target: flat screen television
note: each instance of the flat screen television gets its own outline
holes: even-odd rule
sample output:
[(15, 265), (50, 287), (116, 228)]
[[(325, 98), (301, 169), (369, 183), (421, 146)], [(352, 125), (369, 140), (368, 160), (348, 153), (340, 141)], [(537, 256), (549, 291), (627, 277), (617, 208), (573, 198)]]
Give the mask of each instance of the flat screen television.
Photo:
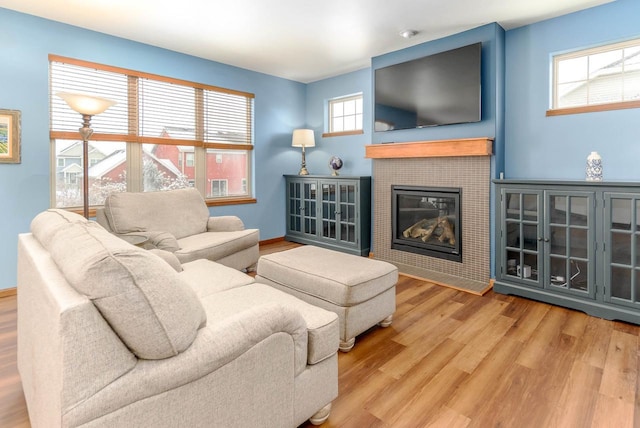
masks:
[(427, 127), (452, 124), (476, 122), (481, 121), (481, 43), (474, 44), (381, 68), (375, 70), (374, 84), (375, 90), (374, 127), (375, 131), (385, 131)]

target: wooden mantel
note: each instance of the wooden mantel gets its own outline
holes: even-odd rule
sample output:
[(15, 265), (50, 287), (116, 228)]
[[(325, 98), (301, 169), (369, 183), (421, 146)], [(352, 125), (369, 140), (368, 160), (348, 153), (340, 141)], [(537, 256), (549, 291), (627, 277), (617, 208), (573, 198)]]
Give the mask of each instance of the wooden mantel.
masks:
[(492, 138), (485, 137), (477, 138), (425, 141), (415, 142), (377, 144), (365, 146), (365, 157), (374, 159), (397, 158), (443, 157), (480, 156), (492, 156)]

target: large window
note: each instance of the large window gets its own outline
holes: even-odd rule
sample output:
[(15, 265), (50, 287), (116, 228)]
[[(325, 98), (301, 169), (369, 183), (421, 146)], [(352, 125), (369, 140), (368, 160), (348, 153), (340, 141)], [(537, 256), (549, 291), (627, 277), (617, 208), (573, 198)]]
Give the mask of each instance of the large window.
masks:
[(363, 133), (363, 97), (361, 93), (355, 95), (342, 97), (329, 100), (328, 105), (328, 116), (329, 120), (328, 129), (328, 133), (323, 134), (323, 136), (332, 136), (358, 134)]
[[(52, 206), (64, 208), (76, 208), (82, 206), (82, 162), (89, 162), (89, 197), (91, 206), (102, 205), (108, 193), (123, 191), (157, 191), (196, 186), (211, 205), (254, 202), (250, 187), (253, 143), (253, 94), (67, 58), (50, 55), (50, 99), (51, 125), (50, 136), (53, 147)], [(82, 140), (77, 130), (81, 125), (81, 116), (69, 108), (63, 100), (55, 95), (59, 92), (76, 92), (97, 95), (117, 101), (116, 105), (91, 119), (91, 126), (94, 131), (89, 143), (89, 160), (82, 160)]]
[(554, 56), (553, 65), (552, 109), (548, 112), (549, 115), (587, 112), (593, 111), (640, 107), (640, 39), (628, 41)]

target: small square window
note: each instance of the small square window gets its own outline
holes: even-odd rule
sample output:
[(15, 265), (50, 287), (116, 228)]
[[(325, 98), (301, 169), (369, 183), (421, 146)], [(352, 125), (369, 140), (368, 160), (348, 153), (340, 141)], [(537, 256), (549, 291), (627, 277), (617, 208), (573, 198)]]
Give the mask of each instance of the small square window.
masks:
[(337, 98), (329, 101), (329, 133), (336, 133), (362, 130), (363, 118), (363, 98), (362, 94), (358, 94), (352, 96)]

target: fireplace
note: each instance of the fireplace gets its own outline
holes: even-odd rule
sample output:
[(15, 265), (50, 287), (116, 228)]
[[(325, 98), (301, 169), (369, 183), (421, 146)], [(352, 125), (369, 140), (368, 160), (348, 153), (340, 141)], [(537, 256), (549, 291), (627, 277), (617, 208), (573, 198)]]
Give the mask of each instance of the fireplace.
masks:
[(391, 228), (392, 232), (391, 248), (397, 250), (458, 262), (462, 262), (461, 221), (461, 188), (431, 187), (394, 185), (391, 190), (392, 198)]

